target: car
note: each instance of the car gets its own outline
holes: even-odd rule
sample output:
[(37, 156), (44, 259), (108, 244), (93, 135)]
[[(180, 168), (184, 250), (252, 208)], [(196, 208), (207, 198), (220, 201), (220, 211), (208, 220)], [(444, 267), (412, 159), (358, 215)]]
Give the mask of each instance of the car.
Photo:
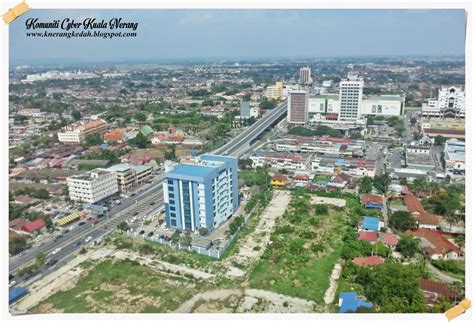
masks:
[(105, 214), (100, 214), (96, 217), (99, 219), (105, 216), (103, 215)]
[(52, 266), (55, 265), (58, 261), (59, 260), (55, 259), (52, 258), (50, 259), (44, 263), (48, 266)]
[(81, 241), (79, 241), (75, 243), (74, 246), (78, 246), (81, 245)]
[(159, 239), (164, 239), (165, 237), (163, 234), (159, 236)]
[(153, 232), (149, 232), (147, 235), (148, 237), (152, 237), (154, 233)]
[(60, 252), (61, 250), (61, 248), (57, 247), (59, 248), (57, 248), (50, 253), (53, 255), (54, 255)]
[(88, 236), (85, 240), (86, 243), (90, 242), (92, 240), (92, 236)]
[(144, 229), (143, 231), (142, 229), (139, 233), (139, 235), (141, 235), (145, 233)]
[(15, 285), (17, 283), (15, 282), (17, 281), (13, 280), (9, 283), (9, 287), (11, 287)]
[(78, 226), (81, 226), (85, 224), (87, 222), (84, 221), (82, 221), (78, 223)]

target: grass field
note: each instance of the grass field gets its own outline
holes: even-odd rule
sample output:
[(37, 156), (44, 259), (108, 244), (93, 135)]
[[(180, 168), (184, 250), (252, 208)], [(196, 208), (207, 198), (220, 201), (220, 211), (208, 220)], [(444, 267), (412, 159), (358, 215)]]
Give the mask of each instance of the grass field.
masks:
[(108, 259), (99, 263), (81, 277), (77, 283), (72, 289), (55, 293), (32, 310), (37, 313), (51, 310), (55, 312), (76, 313), (89, 312), (93, 313), (106, 312), (126, 313), (131, 312), (169, 312), (174, 310), (184, 301), (190, 298), (204, 288), (203, 282), (191, 280), (186, 277), (158, 272), (129, 260), (113, 261)]
[(315, 206), (310, 203), (310, 194), (301, 191), (294, 193), (289, 207), (286, 213), (278, 220), (277, 225), (271, 237), (271, 243), (265, 251), (264, 255), (250, 273), (250, 287), (270, 290), (280, 293), (312, 300), (319, 304), (324, 305), (324, 294), (329, 286), (329, 277), (341, 254), (342, 244), (341, 238), (346, 228), (348, 219), (345, 211), (329, 207), (329, 214), (319, 214)]

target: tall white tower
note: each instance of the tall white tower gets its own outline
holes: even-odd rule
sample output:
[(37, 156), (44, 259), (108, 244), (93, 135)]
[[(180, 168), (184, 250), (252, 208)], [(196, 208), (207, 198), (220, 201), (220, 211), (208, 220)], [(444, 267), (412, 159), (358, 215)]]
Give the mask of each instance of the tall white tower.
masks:
[(358, 75), (353, 74), (349, 74), (347, 79), (341, 80), (340, 85), (340, 107), (339, 120), (355, 120), (361, 117), (361, 107), (363, 91), (363, 84), (364, 86), (363, 78)]

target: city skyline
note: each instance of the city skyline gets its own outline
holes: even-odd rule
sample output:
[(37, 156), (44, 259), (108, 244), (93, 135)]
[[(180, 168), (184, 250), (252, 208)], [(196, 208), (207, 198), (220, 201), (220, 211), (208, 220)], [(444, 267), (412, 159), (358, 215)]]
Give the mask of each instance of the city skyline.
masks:
[[(129, 61), (151, 61), (222, 59), (296, 58), (406, 56), (464, 56), (465, 38), (464, 10), (426, 10), (354, 9), (254, 10), (192, 9), (172, 10), (158, 10), (31, 10), (11, 24), (10, 37), (10, 59), (12, 63), (22, 64), (55, 63), (105, 63)], [(66, 18), (81, 21), (87, 17), (95, 17), (98, 21), (120, 16), (126, 22), (138, 22), (137, 37), (109, 39), (95, 38), (58, 39), (40, 37), (36, 38), (26, 36), (25, 23), (28, 18), (38, 18), (42, 22)]]

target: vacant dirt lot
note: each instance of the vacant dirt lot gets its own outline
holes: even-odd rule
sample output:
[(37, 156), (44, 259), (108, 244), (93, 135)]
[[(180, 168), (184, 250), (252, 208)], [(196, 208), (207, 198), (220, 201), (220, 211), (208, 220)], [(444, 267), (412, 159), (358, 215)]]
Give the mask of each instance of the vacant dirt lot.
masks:
[(286, 210), (291, 198), (291, 194), (286, 191), (276, 191), (273, 196), (272, 200), (264, 211), (260, 221), (255, 229), (255, 232), (250, 235), (244, 240), (240, 242), (240, 247), (238, 253), (228, 258), (225, 263), (229, 265), (229, 269), (227, 275), (231, 277), (241, 277), (246, 273), (241, 269), (228, 264), (234, 262), (239, 263), (239, 266), (244, 266), (248, 267), (251, 263), (259, 259), (262, 255), (266, 246), (270, 240), (270, 236), (275, 226), (277, 220)]
[(315, 196), (312, 196), (311, 201), (312, 204), (326, 204), (333, 205), (337, 207), (345, 207), (346, 205), (346, 201), (345, 199), (331, 198)]

